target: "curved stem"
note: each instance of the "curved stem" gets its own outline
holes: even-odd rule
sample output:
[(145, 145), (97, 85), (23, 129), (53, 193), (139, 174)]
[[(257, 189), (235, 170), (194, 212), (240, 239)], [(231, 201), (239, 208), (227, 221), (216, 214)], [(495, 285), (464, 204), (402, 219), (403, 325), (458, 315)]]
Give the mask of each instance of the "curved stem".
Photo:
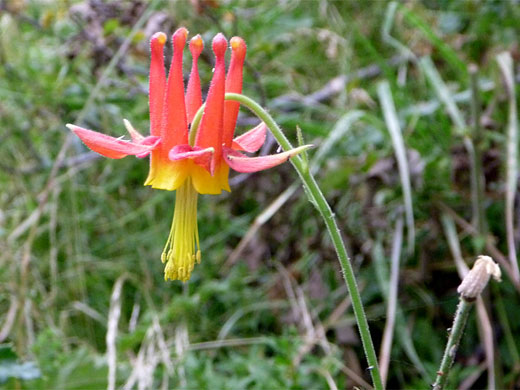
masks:
[[(364, 350), (375, 390), (383, 390), (378, 363), (365, 313), (351, 263), (339, 230), (333, 213), (322, 192), (311, 173), (307, 164), (299, 157), (295, 155), (291, 161), (302, 181), (308, 197), (310, 201), (319, 211), (327, 227), (331, 239), (335, 248), (341, 267), (345, 282), (350, 294), (355, 315)], [(229, 100), (237, 101), (248, 108), (260, 119), (265, 123), (282, 148), (286, 151), (294, 148), (272, 117), (259, 105), (254, 101), (244, 95), (232, 93), (226, 93), (225, 98)]]
[(194, 146), (198, 130), (206, 104), (205, 103), (201, 105), (201, 106), (197, 111), (194, 117), (193, 118), (190, 128), (189, 137), (189, 145)]

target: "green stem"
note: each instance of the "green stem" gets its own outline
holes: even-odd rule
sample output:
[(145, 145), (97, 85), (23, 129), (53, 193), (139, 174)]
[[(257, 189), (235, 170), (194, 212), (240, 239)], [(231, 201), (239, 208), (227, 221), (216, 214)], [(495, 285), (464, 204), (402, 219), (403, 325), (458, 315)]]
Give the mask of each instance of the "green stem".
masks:
[(206, 104), (204, 102), (198, 110), (193, 118), (190, 128), (189, 139), (189, 145), (194, 146), (198, 130)]
[[(377, 390), (382, 390), (383, 388), (376, 355), (370, 333), (369, 327), (364, 310), (360, 294), (357, 285), (353, 269), (333, 213), (323, 194), (311, 173), (308, 167), (300, 157), (294, 156), (291, 161), (302, 181), (310, 201), (319, 211), (326, 225), (337, 254), (341, 267), (345, 282), (350, 294), (353, 308), (374, 387)], [(265, 123), (277, 141), (285, 151), (292, 149), (293, 147), (273, 118), (259, 105), (254, 101), (244, 95), (232, 93), (226, 93), (225, 98), (229, 100), (237, 101), (248, 108), (260, 119)]]
[(436, 378), (435, 382), (432, 386), (433, 390), (443, 390), (447, 381), (449, 371), (453, 363), (467, 320), (470, 310), (472, 306), (472, 302), (467, 301), (461, 295), (455, 316), (453, 324), (441, 363)]

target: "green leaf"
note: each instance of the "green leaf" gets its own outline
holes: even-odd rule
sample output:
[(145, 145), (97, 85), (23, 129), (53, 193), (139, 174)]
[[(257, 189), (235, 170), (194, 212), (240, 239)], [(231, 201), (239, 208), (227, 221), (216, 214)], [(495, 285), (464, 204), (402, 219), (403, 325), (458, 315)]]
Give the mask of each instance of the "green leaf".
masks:
[(13, 350), (11, 344), (0, 344), (0, 363), (2, 363), (5, 361), (12, 361), (17, 359), (17, 355), (16, 354)]
[(41, 377), (41, 373), (35, 362), (18, 362), (16, 353), (13, 350), (11, 344), (0, 344), (0, 384), (5, 382), (12, 377), (21, 380), (32, 380)]

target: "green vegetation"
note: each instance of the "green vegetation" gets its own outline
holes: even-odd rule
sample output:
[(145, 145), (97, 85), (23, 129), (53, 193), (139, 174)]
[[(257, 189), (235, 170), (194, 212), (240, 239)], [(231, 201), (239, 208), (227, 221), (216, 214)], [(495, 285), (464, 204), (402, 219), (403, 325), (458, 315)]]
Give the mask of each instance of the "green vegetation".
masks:
[[(124, 135), (123, 117), (144, 134), (149, 130), (148, 97), (149, 35), (160, 30), (170, 35), (179, 25), (204, 38), (206, 47), (200, 66), (203, 90), (207, 91), (212, 67), (209, 42), (217, 32), (244, 37), (248, 45), (243, 93), (265, 106), (295, 146), (299, 126), (305, 142), (317, 146), (307, 154), (315, 176), (333, 210), (348, 248), (378, 357), (387, 354), (387, 388), (427, 389), (434, 382), (458, 300), (461, 262), (471, 265), (479, 254), (491, 255), (502, 267), (503, 283), (492, 283), (471, 313), (448, 383), (448, 388), (515, 388), (520, 382), (520, 316), (517, 274), (508, 257), (519, 233), (514, 195), (517, 189), (517, 126), (515, 85), (519, 60), (520, 7), (507, 1), (394, 3), (343, 1), (161, 1), (59, 2), (0, 0), (0, 347), (0, 389), (78, 389), (123, 388), (302, 389), (367, 388), (371, 382), (347, 290), (323, 221), (308, 201), (290, 164), (252, 175), (234, 174), (231, 194), (199, 197), (198, 217), (203, 259), (188, 283), (164, 282), (160, 255), (169, 231), (175, 194), (143, 186), (148, 164), (131, 157), (120, 160), (101, 159), (68, 133), (65, 123), (75, 123), (116, 136)], [(390, 352), (379, 353), (391, 317), (395, 325)], [(249, 110), (241, 109), (239, 133), (258, 123)], [(277, 198), (283, 205), (273, 211)], [(278, 148), (272, 141), (268, 153)]]

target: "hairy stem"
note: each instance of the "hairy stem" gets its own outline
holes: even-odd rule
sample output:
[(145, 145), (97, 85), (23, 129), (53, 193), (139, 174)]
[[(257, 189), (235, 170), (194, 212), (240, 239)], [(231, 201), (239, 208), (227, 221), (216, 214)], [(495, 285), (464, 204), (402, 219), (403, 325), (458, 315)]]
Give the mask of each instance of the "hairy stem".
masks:
[[(375, 390), (382, 390), (383, 388), (376, 355), (370, 333), (368, 324), (352, 266), (333, 213), (322, 192), (310, 171), (308, 166), (300, 157), (294, 156), (291, 161), (302, 181), (308, 197), (311, 203), (317, 208), (325, 223), (334, 246), (340, 263), (345, 282), (350, 294), (355, 315), (364, 350)], [(244, 95), (232, 93), (226, 93), (226, 100), (231, 100), (239, 102), (248, 108), (260, 119), (265, 123), (277, 141), (285, 151), (292, 149), (293, 147), (273, 118), (259, 105), (254, 101)]]
[(439, 369), (437, 373), (436, 379), (432, 387), (435, 390), (443, 390), (447, 381), (449, 371), (451, 368), (463, 333), (472, 304), (461, 296), (454, 319), (453, 325), (449, 333), (449, 337)]

